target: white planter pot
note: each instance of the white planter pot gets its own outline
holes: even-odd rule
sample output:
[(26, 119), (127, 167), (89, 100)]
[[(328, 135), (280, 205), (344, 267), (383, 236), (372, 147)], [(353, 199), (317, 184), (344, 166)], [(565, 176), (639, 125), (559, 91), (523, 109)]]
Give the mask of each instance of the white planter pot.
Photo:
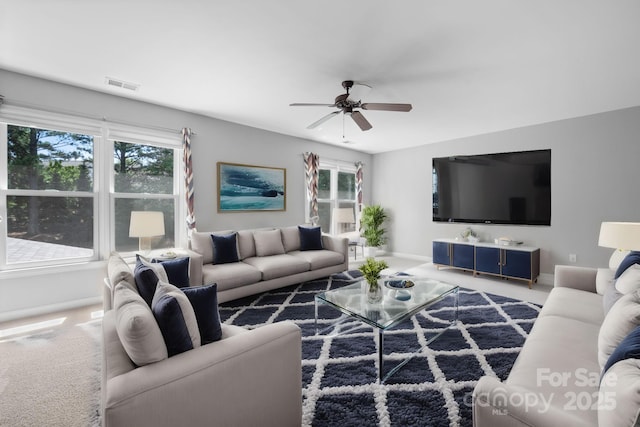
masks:
[(378, 247), (374, 247), (366, 246), (364, 248), (364, 256), (367, 257), (375, 257), (377, 253), (378, 249)]

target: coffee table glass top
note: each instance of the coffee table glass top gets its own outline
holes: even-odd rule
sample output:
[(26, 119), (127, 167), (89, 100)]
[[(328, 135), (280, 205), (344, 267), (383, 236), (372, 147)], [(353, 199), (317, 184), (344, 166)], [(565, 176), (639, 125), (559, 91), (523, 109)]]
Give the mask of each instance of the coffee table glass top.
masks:
[(398, 276), (394, 277), (384, 278), (384, 280), (396, 280), (401, 279), (414, 281), (415, 285), (408, 290), (402, 292), (409, 292), (411, 296), (408, 300), (400, 300), (395, 297), (397, 291), (383, 286), (383, 300), (377, 303), (368, 303), (365, 290), (366, 282), (363, 278), (356, 283), (340, 288), (316, 294), (316, 299), (333, 306), (343, 312), (357, 318), (370, 325), (382, 329), (387, 329), (392, 327), (409, 316), (418, 312), (440, 299), (450, 294), (458, 291), (458, 286), (432, 279), (409, 276)]

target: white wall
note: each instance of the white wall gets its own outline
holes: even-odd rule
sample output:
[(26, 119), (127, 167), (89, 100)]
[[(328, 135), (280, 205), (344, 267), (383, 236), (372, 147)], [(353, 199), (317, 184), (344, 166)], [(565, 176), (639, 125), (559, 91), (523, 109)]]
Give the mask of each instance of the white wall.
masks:
[[(337, 159), (350, 162), (361, 161), (365, 162), (365, 202), (370, 201), (372, 155), (274, 133), (172, 109), (31, 77), (0, 69), (0, 95), (4, 95), (9, 105), (12, 101), (61, 112), (80, 113), (113, 121), (122, 121), (153, 127), (169, 128), (177, 131), (183, 127), (191, 127), (196, 134), (192, 138), (195, 196), (195, 209), (198, 230), (236, 229), (269, 226), (295, 225), (304, 222), (304, 168), (301, 154), (308, 150), (318, 153), (321, 159)], [(78, 266), (8, 272), (0, 272), (0, 321), (44, 310), (50, 311), (92, 301), (99, 301), (101, 281), (105, 274), (105, 262), (95, 262)], [(219, 161), (287, 168), (287, 208), (285, 212), (258, 213), (217, 213), (216, 164)]]
[(637, 189), (640, 178), (638, 163), (640, 156), (640, 106), (622, 110), (460, 139), (398, 151), (374, 155), (373, 201), (388, 209), (391, 216), (389, 227), (389, 249), (394, 253), (432, 257), (432, 238), (454, 237), (470, 224), (433, 223), (432, 218), (432, 157), (551, 148), (552, 152), (552, 215), (550, 227), (534, 226), (470, 225), (483, 239), (490, 240), (496, 237), (507, 236), (541, 248), (541, 273), (553, 274), (555, 264), (569, 264), (569, 254), (577, 254), (577, 265), (590, 266), (605, 266), (613, 250), (597, 247), (599, 228), (601, 221), (640, 221), (640, 194)]

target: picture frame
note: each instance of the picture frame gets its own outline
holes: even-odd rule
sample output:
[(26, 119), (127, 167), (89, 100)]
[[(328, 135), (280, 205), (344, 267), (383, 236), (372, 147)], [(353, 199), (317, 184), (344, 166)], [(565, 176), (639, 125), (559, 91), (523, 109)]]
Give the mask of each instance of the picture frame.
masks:
[(233, 212), (274, 211), (286, 211), (286, 168), (281, 168), (222, 162), (217, 162), (217, 183), (218, 213)]

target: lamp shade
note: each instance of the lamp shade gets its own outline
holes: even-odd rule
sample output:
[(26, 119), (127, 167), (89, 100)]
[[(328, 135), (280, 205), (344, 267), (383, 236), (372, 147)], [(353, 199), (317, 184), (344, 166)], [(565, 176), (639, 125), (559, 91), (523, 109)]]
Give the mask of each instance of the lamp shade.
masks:
[(132, 211), (131, 214), (129, 234), (130, 237), (148, 237), (161, 236), (165, 234), (164, 219), (163, 212), (153, 211)]
[(604, 247), (627, 250), (640, 250), (640, 223), (630, 222), (602, 222), (599, 237), (598, 245)]
[(337, 223), (346, 223), (350, 224), (355, 223), (355, 219), (354, 212), (353, 208), (334, 208), (333, 213), (334, 218)]

